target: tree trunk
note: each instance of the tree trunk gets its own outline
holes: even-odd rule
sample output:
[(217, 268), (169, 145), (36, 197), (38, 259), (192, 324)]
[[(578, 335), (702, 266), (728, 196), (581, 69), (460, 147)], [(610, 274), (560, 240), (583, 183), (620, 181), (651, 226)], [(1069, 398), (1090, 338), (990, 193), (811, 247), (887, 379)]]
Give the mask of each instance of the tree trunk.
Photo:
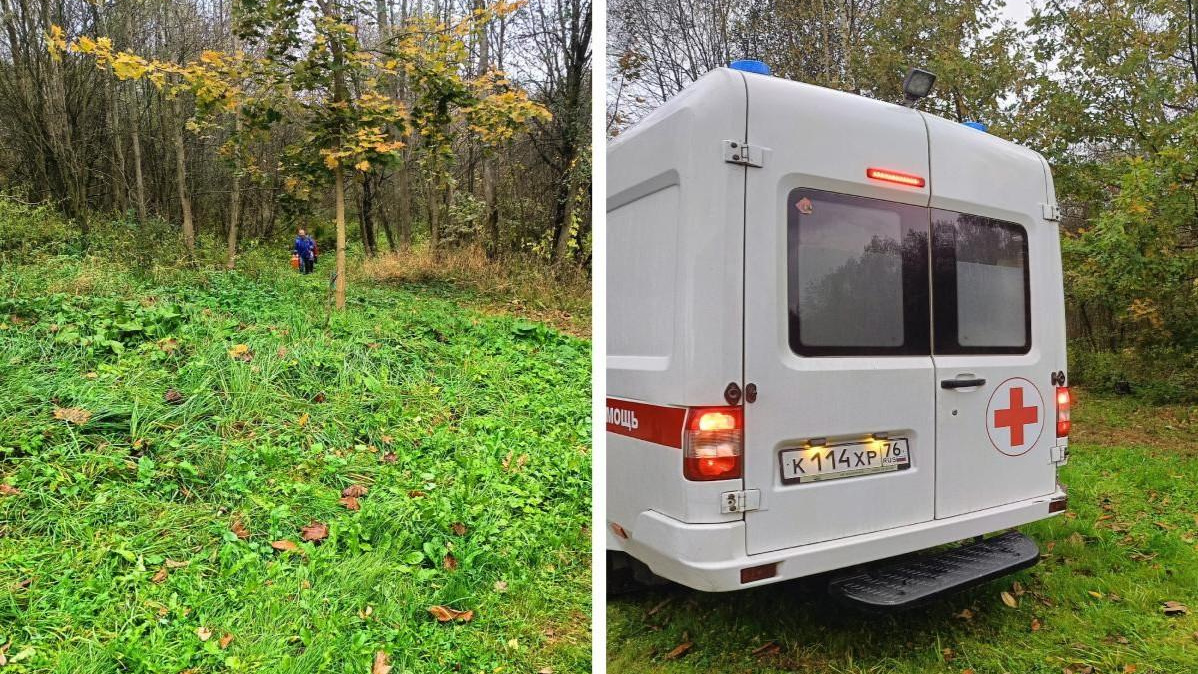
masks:
[[(240, 162), (239, 158), (233, 174), (230, 201), (230, 216), (227, 243), (227, 253), (226, 268), (230, 270), (235, 268), (238, 239), (238, 235), (241, 213)], [(240, 121), (236, 124), (239, 133)]]
[(125, 173), (125, 159), (123, 147), (123, 140), (120, 133), (119, 98), (119, 86), (113, 77), (106, 88), (109, 98), (111, 119), (112, 155), (112, 169), (111, 184), (113, 205), (115, 209), (123, 214), (127, 207), (126, 201), (128, 189)]
[(565, 261), (569, 251), (569, 243), (571, 236), (571, 224), (577, 192), (577, 169), (572, 163), (565, 179), (564, 187), (559, 192), (559, 202), (554, 209), (560, 211), (560, 223), (557, 229), (557, 235), (552, 258), (555, 263), (560, 264)]
[(191, 199), (187, 189), (186, 166), (186, 160), (183, 129), (184, 125), (181, 102), (175, 97), (173, 104), (175, 115), (173, 122), (173, 129), (176, 163), (176, 176), (177, 188), (182, 214), (182, 231), (184, 243), (190, 257), (194, 259), (195, 251), (195, 234)]
[[(234, 129), (235, 151), (230, 200), (229, 226), (227, 240), (227, 253), (226, 268), (230, 270), (235, 269), (241, 210), (241, 185), (240, 176), (242, 165), (241, 143), (243, 142), (242, 135), (242, 122), (240, 116), (240, 110), (234, 110)], [(237, 53), (240, 49), (240, 42), (235, 32), (232, 38), (233, 53)]]
[(346, 234), (345, 211), (345, 197), (343, 169), (339, 164), (334, 171), (335, 185), (336, 251), (335, 305), (337, 309), (343, 309), (345, 305), (346, 279)]
[(377, 239), (373, 220), (374, 198), (374, 191), (372, 187), (372, 179), (371, 175), (365, 175), (362, 184), (361, 205), (359, 215), (364, 249), (367, 256), (373, 258), (377, 251)]
[(428, 187), (428, 195), (427, 204), (429, 217), (430, 249), (436, 252), (439, 242), (439, 224), (440, 206), (438, 202), (442, 193), (439, 187), (439, 178), (430, 180)]
[(403, 248), (410, 249), (412, 242), (412, 199), (409, 161), (405, 160), (398, 173), (398, 193), (399, 191), (397, 222), (400, 242)]
[(135, 177), (136, 195), (136, 202), (139, 222), (144, 223), (147, 216), (146, 195), (142, 167), (142, 157), (138, 117), (134, 114), (132, 124), (131, 135)]

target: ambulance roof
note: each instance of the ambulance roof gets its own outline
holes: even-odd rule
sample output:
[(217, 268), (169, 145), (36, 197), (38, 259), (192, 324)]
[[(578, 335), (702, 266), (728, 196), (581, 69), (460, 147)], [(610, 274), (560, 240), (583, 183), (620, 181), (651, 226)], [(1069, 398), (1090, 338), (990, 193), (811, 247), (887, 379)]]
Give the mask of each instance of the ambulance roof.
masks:
[[(746, 73), (728, 68), (716, 68), (681, 91), (631, 128), (610, 142), (609, 149), (615, 149), (654, 126), (666, 121), (683, 109), (699, 112), (725, 106), (728, 99), (743, 100), (748, 91), (751, 106), (780, 107), (799, 106), (815, 97), (828, 115), (860, 118), (871, 113), (880, 114), (903, 108), (897, 104), (796, 81), (765, 75)], [(949, 125), (970, 129), (970, 134), (954, 134), (954, 142), (959, 143), (959, 151), (968, 152), (972, 146), (985, 150), (986, 154), (998, 154), (1032, 160), (1039, 164), (1044, 160), (1038, 152), (999, 137), (923, 111), (912, 111), (922, 116), (928, 125)]]

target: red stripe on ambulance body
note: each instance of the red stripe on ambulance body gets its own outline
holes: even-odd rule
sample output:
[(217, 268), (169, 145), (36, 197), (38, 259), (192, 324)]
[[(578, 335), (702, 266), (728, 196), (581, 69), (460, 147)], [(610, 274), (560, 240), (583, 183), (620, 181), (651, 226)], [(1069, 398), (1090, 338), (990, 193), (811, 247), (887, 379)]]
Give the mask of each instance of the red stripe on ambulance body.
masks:
[(674, 448), (681, 448), (684, 423), (687, 412), (687, 408), (665, 406), (613, 398), (607, 398), (606, 409), (607, 431), (618, 434)]

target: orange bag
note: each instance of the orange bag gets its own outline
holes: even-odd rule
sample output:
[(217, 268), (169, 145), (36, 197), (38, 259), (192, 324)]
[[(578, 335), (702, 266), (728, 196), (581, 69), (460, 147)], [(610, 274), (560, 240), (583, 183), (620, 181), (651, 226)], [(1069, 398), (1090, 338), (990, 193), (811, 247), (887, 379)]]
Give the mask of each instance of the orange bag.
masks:
[(293, 268), (298, 269), (300, 265), (300, 262), (298, 254), (293, 254), (290, 263)]

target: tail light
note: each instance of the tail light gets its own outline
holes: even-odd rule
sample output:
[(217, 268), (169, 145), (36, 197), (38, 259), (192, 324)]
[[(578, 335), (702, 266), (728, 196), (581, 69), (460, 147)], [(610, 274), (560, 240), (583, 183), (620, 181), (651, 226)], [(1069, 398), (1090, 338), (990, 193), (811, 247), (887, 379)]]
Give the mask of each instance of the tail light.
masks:
[(1068, 387), (1056, 387), (1056, 434), (1058, 438), (1068, 437), (1070, 431), (1071, 425), (1070, 415), (1071, 401), (1070, 391)]
[(913, 187), (921, 188), (925, 186), (926, 182), (923, 177), (913, 174), (872, 167), (868, 167), (866, 173), (868, 178), (881, 181)]
[(743, 472), (743, 410), (739, 407), (714, 407), (710, 408), (692, 408), (688, 413), (684, 445), (684, 476), (691, 481), (707, 481), (742, 478)]

